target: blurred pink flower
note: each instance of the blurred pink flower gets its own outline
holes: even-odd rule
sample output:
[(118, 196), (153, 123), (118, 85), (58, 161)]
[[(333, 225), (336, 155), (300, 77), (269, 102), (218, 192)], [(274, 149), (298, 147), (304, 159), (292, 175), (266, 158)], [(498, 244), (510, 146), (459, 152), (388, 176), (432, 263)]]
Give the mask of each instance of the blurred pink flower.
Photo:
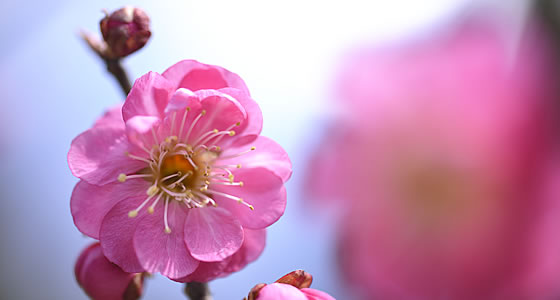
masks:
[(84, 249), (76, 262), (75, 269), (75, 275), (78, 282), (84, 290), (92, 299), (101, 300), (132, 300), (139, 299), (142, 294), (143, 288), (143, 274), (139, 273), (129, 273), (125, 272), (117, 266), (106, 259), (103, 254), (99, 243), (97, 242)]
[[(366, 50), (354, 55), (342, 71), (340, 96), (347, 111), (337, 122), (313, 158), (309, 169), (313, 171), (309, 184), (312, 193), (319, 198), (337, 199), (347, 213), (341, 217), (340, 244), (340, 264), (348, 279), (363, 288), (369, 298), (388, 299), (551, 299), (560, 295), (553, 278), (558, 278), (559, 264), (546, 271), (535, 271), (545, 255), (538, 255), (540, 249), (558, 244), (558, 239), (550, 231), (540, 232), (547, 207), (558, 207), (558, 194), (548, 198), (541, 196), (552, 149), (548, 109), (553, 94), (550, 84), (552, 75), (547, 67), (546, 51), (535, 32), (524, 39), (515, 53), (515, 60), (508, 60), (508, 49), (502, 35), (480, 24), (471, 24), (440, 38), (422, 43), (374, 51)], [(547, 252), (549, 261), (560, 261), (560, 252)], [(534, 298), (552, 291), (546, 298)], [(541, 242), (533, 241), (537, 235)]]
[(251, 98), (243, 81), (235, 74), (216, 66), (206, 65), (193, 61), (181, 61), (161, 74), (150, 72), (136, 81), (122, 108), (116, 107), (108, 112), (89, 129), (74, 139), (68, 154), (68, 161), (72, 173), (81, 179), (74, 189), (71, 200), (71, 208), (75, 224), (82, 233), (100, 240), (103, 252), (108, 259), (128, 272), (159, 272), (173, 280), (182, 281), (205, 281), (237, 271), (260, 255), (265, 243), (265, 228), (275, 222), (284, 212), (286, 201), (285, 183), (291, 175), (291, 164), (285, 151), (270, 139), (260, 136), (262, 117), (259, 107)]
[(274, 283), (270, 284), (258, 284), (251, 290), (247, 299), (250, 300), (329, 300), (334, 300), (334, 298), (326, 293), (318, 290), (309, 288), (313, 279), (310, 274), (302, 270), (296, 270), (286, 275), (279, 279)]

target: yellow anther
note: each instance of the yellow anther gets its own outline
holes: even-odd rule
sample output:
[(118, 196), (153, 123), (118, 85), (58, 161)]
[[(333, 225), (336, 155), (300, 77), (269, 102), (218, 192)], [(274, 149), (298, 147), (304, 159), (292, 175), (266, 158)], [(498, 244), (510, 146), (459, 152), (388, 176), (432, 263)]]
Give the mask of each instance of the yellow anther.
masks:
[(237, 168), (241, 168), (242, 167), (241, 164), (237, 164), (236, 167)]
[(240, 126), (241, 122), (238, 122), (234, 125), (239, 126)]
[(138, 211), (137, 210), (133, 210), (129, 212), (128, 215), (129, 218), (133, 218), (137, 216), (138, 215)]
[(165, 228), (165, 233), (170, 234), (171, 233), (171, 229), (168, 227)]
[(201, 115), (205, 115), (206, 114), (206, 110), (202, 110), (201, 113)]
[(235, 135), (235, 131), (231, 130), (230, 132), (229, 130), (229, 135), (232, 136), (233, 136)]
[(186, 107), (186, 111), (190, 111), (192, 109), (190, 107)]
[(122, 173), (120, 175), (119, 173), (118, 180), (120, 182), (125, 182), (127, 177), (126, 174)]
[(213, 131), (214, 133), (218, 133), (219, 132), (218, 129), (214, 129)]
[(154, 212), (154, 208), (152, 207), (148, 207), (147, 211), (149, 212), (147, 213), (153, 214)]
[(242, 181), (241, 182), (240, 180), (239, 184), (242, 188), (244, 184)]
[(147, 190), (147, 194), (148, 196), (152, 196), (156, 194), (159, 190), (159, 188), (155, 185), (153, 185)]
[(127, 151), (125, 151), (124, 154), (126, 156), (128, 156), (130, 153)]
[(207, 187), (206, 186), (201, 188), (200, 187), (200, 191), (204, 192), (207, 191)]
[(254, 207), (251, 205), (247, 206), (252, 210), (254, 210)]
[(256, 146), (255, 148), (254, 146), (250, 148), (251, 151), (256, 150)]
[(221, 148), (218, 146), (216, 147), (216, 151), (220, 151)]

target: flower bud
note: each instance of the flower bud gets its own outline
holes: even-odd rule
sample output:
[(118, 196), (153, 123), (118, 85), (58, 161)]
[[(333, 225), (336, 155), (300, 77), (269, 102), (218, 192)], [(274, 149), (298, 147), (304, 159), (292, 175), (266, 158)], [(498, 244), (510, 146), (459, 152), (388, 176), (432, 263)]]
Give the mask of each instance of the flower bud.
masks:
[(315, 300), (335, 300), (333, 297), (326, 293), (321, 291), (309, 288), (313, 279), (310, 274), (302, 270), (296, 270), (278, 279), (275, 283), (269, 284), (260, 283), (254, 286), (249, 293), (245, 300), (278, 300), (282, 299)]
[(107, 15), (100, 22), (100, 28), (104, 39), (107, 44), (107, 55), (114, 58), (124, 57), (143, 47), (147, 42), (151, 35), (149, 26), (150, 20), (147, 14), (142, 9), (126, 6)]
[(82, 251), (75, 265), (75, 273), (76, 279), (84, 291), (94, 300), (137, 300), (142, 296), (144, 273), (127, 273), (114, 264), (107, 260), (103, 254), (99, 243), (94, 243)]

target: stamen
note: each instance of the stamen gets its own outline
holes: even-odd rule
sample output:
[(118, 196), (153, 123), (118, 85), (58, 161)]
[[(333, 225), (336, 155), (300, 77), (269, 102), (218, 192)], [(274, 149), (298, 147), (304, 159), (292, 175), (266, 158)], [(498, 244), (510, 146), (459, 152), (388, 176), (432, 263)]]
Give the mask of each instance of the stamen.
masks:
[(147, 195), (152, 196), (156, 194), (159, 190), (159, 189), (155, 182), (154, 185), (150, 186), (147, 191)]
[[(224, 131), (229, 131), (235, 127), (238, 126), (240, 126), (241, 122), (237, 122), (237, 123), (231, 125)], [(220, 136), (214, 143), (217, 144), (223, 137), (224, 136)]]
[(150, 164), (153, 162), (149, 160), (145, 158), (144, 158), (131, 154), (127, 151), (128, 152), (124, 152), (126, 153), (124, 154), (130, 158), (141, 161), (148, 163), (146, 164)]
[(254, 210), (254, 207), (243, 200), (242, 198), (238, 197), (228, 194), (220, 192), (213, 190), (209, 190), (207, 191), (213, 194), (220, 195), (227, 198), (234, 200), (241, 204), (243, 204), (248, 207), (252, 210)]
[(151, 130), (154, 140), (154, 142), (157, 146), (157, 144), (160, 144), (159, 139), (158, 141), (157, 135), (153, 126), (152, 125)]
[(179, 172), (169, 175), (161, 179), (160, 181), (162, 181), (162, 182), (174, 177), (181, 176), (181, 172), (179, 170)]
[(235, 135), (235, 131), (231, 130), (225, 131), (218, 131), (215, 129), (216, 130), (212, 131), (214, 134), (206, 138), (202, 141), (197, 140), (197, 142), (193, 143), (193, 145), (200, 144), (206, 144), (214, 138), (216, 137), (228, 135), (231, 136)]
[(166, 196), (165, 200), (164, 213), (164, 218), (165, 232), (168, 234), (172, 233), (171, 232), (171, 230), (168, 224), (168, 212), (169, 200), (169, 196)]
[(177, 111), (174, 111), (172, 117), (170, 132), (172, 134), (173, 134), (175, 119), (176, 119)]
[(184, 180), (184, 179), (193, 174), (193, 172), (189, 170), (187, 173), (180, 178), (174, 182), (167, 186), (170, 188), (174, 188), (175, 186), (176, 185)]
[(220, 157), (220, 159), (228, 159), (238, 157), (248, 153), (257, 149), (254, 146), (247, 150), (240, 153), (226, 156)]
[(200, 114), (193, 120), (185, 138), (185, 140), (188, 144), (188, 140), (193, 129), (196, 124), (201, 117), (206, 114), (206, 110), (202, 110)]
[(140, 204), (136, 209), (132, 210), (128, 213), (128, 216), (131, 218), (133, 218), (137, 216), (139, 211), (146, 205), (153, 196), (154, 195), (149, 195), (147, 199)]
[(210, 203), (212, 206), (217, 207), (217, 205), (215, 201), (211, 198), (204, 194), (197, 191), (193, 191), (194, 194), (199, 197), (203, 198), (205, 200), (204, 203), (206, 204)]
[(190, 155), (185, 155), (185, 157), (189, 162), (195, 170), (198, 170), (198, 167), (191, 158)]
[(150, 206), (149, 208), (148, 206), (148, 213), (152, 214), (154, 213), (154, 209), (156, 205), (162, 197), (164, 193), (165, 192), (160, 192), (154, 201)]
[(123, 173), (121, 173), (120, 175), (119, 173), (118, 180), (120, 182), (124, 182), (128, 179), (140, 178), (153, 177), (153, 174), (135, 174), (127, 175)]
[(179, 140), (181, 139), (184, 126), (187, 115), (190, 110), (190, 107), (186, 107), (185, 112), (184, 112), (180, 128), (178, 138), (179, 136)]
[(218, 129), (214, 129), (212, 130), (200, 135), (198, 139), (191, 144), (193, 145), (204, 144), (206, 143), (200, 143), (200, 141), (213, 134), (217, 134), (219, 132)]
[(221, 185), (234, 186), (239, 186), (243, 187), (244, 183), (242, 181), (238, 182), (224, 181), (213, 181), (210, 183), (215, 184)]

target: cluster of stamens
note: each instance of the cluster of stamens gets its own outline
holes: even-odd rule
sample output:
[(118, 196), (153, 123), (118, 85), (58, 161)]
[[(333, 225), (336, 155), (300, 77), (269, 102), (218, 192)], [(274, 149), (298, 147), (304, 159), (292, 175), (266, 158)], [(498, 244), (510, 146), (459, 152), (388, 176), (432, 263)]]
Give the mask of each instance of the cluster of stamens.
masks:
[(224, 130), (213, 129), (208, 131), (202, 130), (198, 137), (191, 137), (195, 125), (206, 115), (206, 111), (202, 110), (193, 121), (184, 136), (185, 122), (190, 109), (187, 107), (184, 112), (180, 126), (176, 136), (174, 127), (177, 111), (172, 114), (170, 135), (161, 140), (153, 126), (151, 130), (153, 142), (143, 141), (144, 145), (154, 145), (149, 149), (142, 145), (142, 149), (150, 156), (146, 158), (129, 153), (125, 153), (129, 158), (145, 162), (148, 166), (136, 174), (123, 174), (118, 175), (118, 181), (124, 182), (128, 179), (142, 178), (152, 183), (146, 191), (147, 197), (137, 208), (129, 212), (128, 217), (135, 218), (142, 209), (151, 202), (147, 209), (148, 213), (152, 214), (160, 201), (164, 202), (164, 222), (166, 234), (171, 232), (167, 218), (170, 201), (176, 201), (185, 205), (189, 208), (201, 208), (209, 205), (218, 206), (212, 196), (217, 195), (244, 205), (253, 210), (253, 206), (239, 197), (215, 190), (215, 185), (223, 185), (243, 187), (243, 181), (236, 181), (230, 169), (235, 168), (241, 168), (241, 164), (227, 165), (219, 165), (215, 164), (218, 159), (228, 159), (240, 156), (254, 150), (255, 146), (235, 155), (221, 156), (222, 150), (217, 144), (225, 137), (235, 136), (234, 128), (239, 126), (240, 122), (233, 124)]

